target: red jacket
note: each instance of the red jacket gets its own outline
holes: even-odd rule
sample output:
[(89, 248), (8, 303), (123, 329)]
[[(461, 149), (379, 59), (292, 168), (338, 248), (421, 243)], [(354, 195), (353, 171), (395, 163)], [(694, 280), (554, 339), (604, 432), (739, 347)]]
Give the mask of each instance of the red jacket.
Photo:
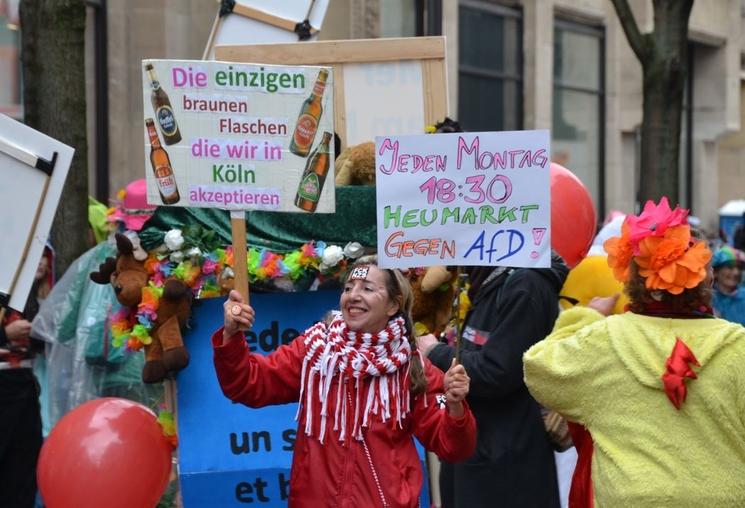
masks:
[[(476, 422), (467, 405), (464, 416), (456, 419), (450, 416), (434, 397), (443, 392), (443, 373), (425, 359), (425, 371), (428, 379), (427, 406), (423, 394), (413, 399), (411, 412), (401, 429), (375, 419), (364, 431), (364, 443), (348, 437), (346, 444), (334, 438), (335, 432), (329, 428), (327, 438), (322, 445), (315, 436), (308, 437), (304, 431), (304, 411), (300, 412), (291, 473), (289, 506), (318, 508), (417, 507), (424, 474), (411, 436), (416, 436), (424, 446), (448, 462), (456, 462), (466, 459), (474, 453), (476, 440)], [(301, 369), (306, 349), (302, 335), (267, 357), (250, 353), (242, 334), (236, 334), (230, 342), (222, 346), (222, 328), (212, 336), (216, 372), (223, 392), (230, 400), (254, 407), (299, 401)], [(336, 397), (329, 400), (329, 414), (334, 414)], [(336, 393), (335, 379), (329, 393)], [(350, 394), (355, 384), (348, 383)]]

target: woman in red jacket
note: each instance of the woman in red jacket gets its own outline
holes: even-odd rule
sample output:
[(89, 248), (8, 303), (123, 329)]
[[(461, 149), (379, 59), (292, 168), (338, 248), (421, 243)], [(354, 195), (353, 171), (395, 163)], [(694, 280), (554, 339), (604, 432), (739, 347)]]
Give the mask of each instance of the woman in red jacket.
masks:
[(254, 310), (233, 290), (224, 306), (224, 327), (213, 335), (214, 361), (221, 388), (228, 399), (254, 407), (298, 401), (298, 432), (293, 455), (289, 507), (417, 507), (423, 476), (412, 436), (416, 436), (425, 447), (449, 462), (456, 462), (473, 455), (476, 435), (475, 421), (464, 400), (469, 390), (469, 378), (461, 365), (453, 365), (445, 375), (417, 354), (410, 318), (412, 295), (408, 282), (398, 270), (386, 270), (376, 267), (374, 256), (361, 259), (351, 270), (340, 299), (341, 312), (333, 312), (325, 322), (318, 323), (292, 342), (266, 357), (250, 354), (241, 330), (254, 325)]

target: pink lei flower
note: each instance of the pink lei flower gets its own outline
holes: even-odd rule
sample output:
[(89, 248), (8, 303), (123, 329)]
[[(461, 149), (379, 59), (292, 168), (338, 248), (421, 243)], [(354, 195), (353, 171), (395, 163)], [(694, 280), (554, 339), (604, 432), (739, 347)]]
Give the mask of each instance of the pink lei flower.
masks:
[(205, 259), (203, 264), (202, 267), (202, 273), (209, 275), (210, 274), (214, 273), (217, 267), (217, 263), (216, 262), (211, 260), (212, 259)]
[(645, 238), (652, 236), (661, 237), (665, 235), (665, 231), (671, 227), (687, 224), (687, 219), (688, 211), (677, 206), (674, 210), (671, 210), (667, 197), (662, 197), (658, 206), (651, 200), (647, 201), (642, 212), (639, 216), (628, 215), (626, 221), (629, 227), (629, 240), (633, 247), (635, 255), (639, 254), (639, 242)]

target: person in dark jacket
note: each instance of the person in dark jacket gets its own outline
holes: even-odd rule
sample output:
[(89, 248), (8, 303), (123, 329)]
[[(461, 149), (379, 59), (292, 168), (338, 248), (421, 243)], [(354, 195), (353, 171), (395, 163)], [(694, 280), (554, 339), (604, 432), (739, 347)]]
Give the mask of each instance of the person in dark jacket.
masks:
[[(529, 394), (523, 380), (522, 353), (550, 333), (558, 314), (558, 295), (569, 270), (560, 257), (554, 255), (551, 269), (519, 269), (500, 267), (467, 267), (471, 284), (469, 292), (472, 307), (465, 320), (462, 334), (460, 360), (471, 378), (471, 389), (467, 399), (477, 420), (477, 452), (464, 462), (456, 464), (442, 463), (440, 482), (443, 508), (475, 508), (489, 506), (524, 508), (552, 508), (560, 506), (553, 450), (545, 429), (540, 406)], [(435, 365), (444, 371), (448, 368), (455, 354), (454, 348), (438, 341), (433, 335), (418, 338), (419, 349)]]
[(40, 387), (32, 369), (34, 355), (43, 350), (43, 344), (30, 338), (31, 321), (39, 309), (39, 302), (48, 295), (52, 282), (52, 251), (47, 247), (38, 266), (32, 287), (23, 312), (9, 310), (0, 323), (0, 507), (29, 508), (34, 506), (36, 494), (36, 466), (43, 439), (41, 412), (39, 399)]

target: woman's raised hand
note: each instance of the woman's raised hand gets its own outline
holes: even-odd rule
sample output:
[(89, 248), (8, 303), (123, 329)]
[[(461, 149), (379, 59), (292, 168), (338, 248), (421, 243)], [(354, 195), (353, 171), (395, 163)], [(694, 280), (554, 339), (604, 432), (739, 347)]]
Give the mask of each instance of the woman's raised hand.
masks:
[(464, 413), (464, 408), (462, 402), (468, 394), (470, 386), (470, 379), (467, 374), (463, 365), (455, 363), (455, 359), (453, 359), (450, 368), (445, 374), (443, 382), (446, 396), (446, 401), (449, 413), (454, 417), (461, 417)]
[(238, 332), (250, 329), (253, 325), (255, 320), (255, 313), (253, 308), (244, 302), (242, 295), (237, 290), (232, 290), (229, 294), (228, 298), (224, 304), (224, 322), (223, 343), (227, 342), (230, 338)]

